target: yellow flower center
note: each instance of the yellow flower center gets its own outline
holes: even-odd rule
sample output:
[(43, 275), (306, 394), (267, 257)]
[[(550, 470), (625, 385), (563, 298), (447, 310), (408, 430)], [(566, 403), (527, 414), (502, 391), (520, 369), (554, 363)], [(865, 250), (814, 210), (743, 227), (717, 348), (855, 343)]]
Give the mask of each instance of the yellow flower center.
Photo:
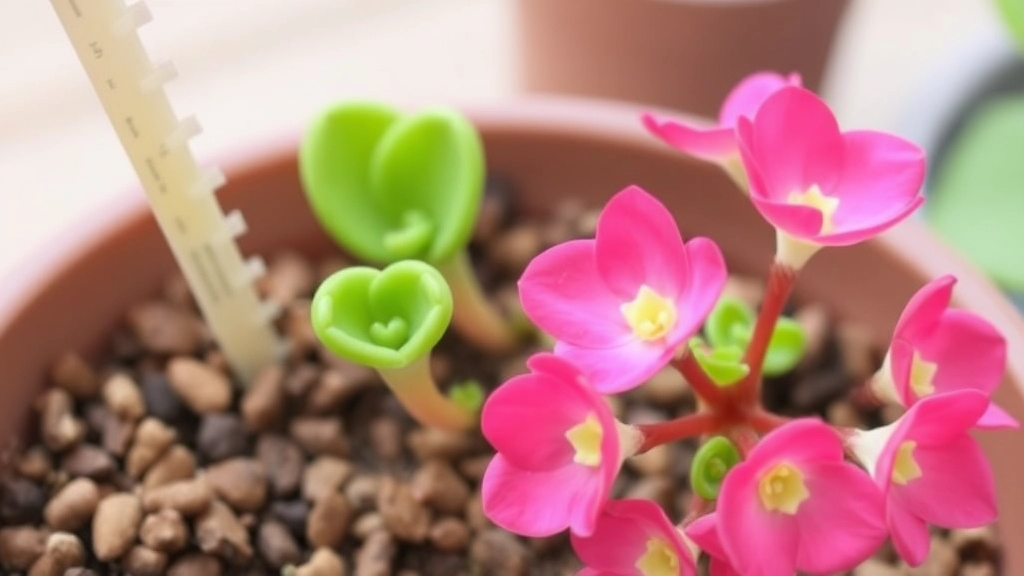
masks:
[(809, 497), (809, 493), (804, 483), (803, 474), (791, 465), (783, 463), (775, 466), (761, 478), (759, 485), (759, 494), (763, 507), (769, 511), (779, 511), (792, 515), (796, 513), (801, 503)]
[(589, 413), (584, 421), (568, 430), (565, 435), (575, 451), (574, 462), (587, 466), (596, 467), (600, 465), (602, 457), (601, 452), (601, 445), (603, 433), (600, 423), (595, 414)]
[(893, 467), (892, 476), (892, 481), (897, 484), (904, 485), (915, 479), (921, 477), (923, 473), (920, 467), (913, 456), (913, 452), (916, 447), (916, 442), (908, 440), (901, 443), (897, 450)]
[(663, 539), (652, 537), (647, 540), (645, 552), (634, 565), (644, 576), (677, 576), (679, 572), (679, 563), (677, 555), (671, 545)]
[(677, 318), (677, 313), (674, 303), (643, 284), (633, 301), (623, 304), (620, 309), (628, 324), (637, 338), (647, 341), (656, 340), (666, 335), (675, 325)]
[(822, 222), (819, 234), (826, 234), (830, 232), (834, 229), (833, 217), (840, 203), (839, 199), (824, 195), (821, 190), (817, 185), (813, 185), (806, 191), (802, 193), (796, 192), (790, 193), (787, 199), (788, 203), (792, 205), (800, 205), (814, 208), (820, 211), (822, 215)]
[(910, 374), (910, 388), (919, 399), (935, 392), (933, 381), (937, 370), (937, 364), (924, 360), (916, 350), (913, 356)]

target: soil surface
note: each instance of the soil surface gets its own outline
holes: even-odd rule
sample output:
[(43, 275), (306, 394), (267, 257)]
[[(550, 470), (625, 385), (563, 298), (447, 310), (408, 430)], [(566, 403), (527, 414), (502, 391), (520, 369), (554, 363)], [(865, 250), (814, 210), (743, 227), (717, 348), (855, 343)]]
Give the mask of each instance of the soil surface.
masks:
[[(492, 453), (480, 435), (455, 435), (417, 427), (403, 412), (373, 371), (335, 358), (318, 344), (308, 323), (308, 302), (319, 280), (350, 262), (338, 254), (315, 262), (293, 252), (269, 255), (269, 272), (259, 289), (285, 309), (278, 323), (290, 346), (287, 363), (265, 370), (244, 393), (233, 383), (181, 277), (170, 278), (160, 296), (132, 307), (110, 339), (108, 354), (93, 364), (71, 351), (53, 365), (51, 386), (36, 402), (35, 437), (7, 451), (0, 475), (0, 573), (45, 576), (112, 574), (195, 576), (265, 574), (387, 576), (548, 576), (573, 575), (579, 566), (565, 536), (526, 540), (494, 527), (482, 513), (478, 483)], [(810, 336), (808, 355), (793, 373), (765, 384), (768, 407), (789, 415), (817, 413), (839, 425), (875, 426), (898, 418), (898, 410), (860, 405), (850, 391), (878, 368), (882, 353), (856, 323), (834, 319), (822, 307), (812, 304), (790, 310)], [(514, 281), (532, 256), (548, 246), (575, 237), (592, 237), (596, 214), (566, 204), (548, 222), (513, 222), (502, 191), (492, 187), (485, 199), (471, 248), (481, 277), (497, 301), (514, 314), (517, 301)], [(913, 571), (902, 566), (889, 547), (852, 573), (858, 576), (986, 576), (999, 574), (999, 544), (993, 528), (935, 533), (927, 564)], [(688, 496), (687, 474), (694, 445), (681, 443), (657, 448), (626, 463), (613, 496), (653, 498), (675, 519), (682, 518)], [(485, 356), (449, 333), (434, 354), (434, 374), (442, 384), (472, 377), (490, 388), (525, 370), (524, 361), (540, 344), (505, 358)], [(637, 390), (611, 399), (620, 418), (633, 423), (665, 419), (694, 410), (694, 396), (678, 373), (665, 371)], [(726, 290), (756, 305), (760, 297), (759, 282), (733, 277)]]

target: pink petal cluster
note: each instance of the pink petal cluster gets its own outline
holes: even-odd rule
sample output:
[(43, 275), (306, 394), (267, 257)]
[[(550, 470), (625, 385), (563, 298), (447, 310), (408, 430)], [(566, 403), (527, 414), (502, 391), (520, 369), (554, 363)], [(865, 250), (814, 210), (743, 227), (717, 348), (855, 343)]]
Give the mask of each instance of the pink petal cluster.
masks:
[(881, 233), (908, 217), (923, 201), (921, 190), (925, 172), (924, 152), (921, 148), (894, 135), (873, 131), (842, 131), (827, 104), (812, 92), (801, 87), (789, 86), (777, 90), (767, 98), (752, 119), (740, 117), (737, 124), (740, 153), (749, 181), (751, 199), (760, 213), (780, 232), (780, 241), (796, 241), (796, 246), (780, 246), (781, 261), (800, 268), (816, 247), (856, 244)]
[[(816, 574), (831, 574), (851, 569), (868, 557), (882, 544), (886, 537), (883, 495), (863, 470), (845, 461), (843, 443), (835, 431), (819, 420), (808, 418), (792, 421), (770, 433), (751, 450), (746, 459), (730, 470), (723, 481), (716, 509), (717, 536), (724, 562), (744, 576), (790, 576), (798, 571)], [(703, 534), (705, 542), (714, 542), (714, 537)]]
[(500, 527), (524, 536), (541, 537), (552, 535), (567, 529), (582, 535), (591, 535), (624, 458), (636, 449), (628, 435), (628, 427), (621, 431), (605, 400), (593, 391), (574, 366), (551, 354), (543, 353), (529, 358), (528, 365), (531, 373), (511, 378), (489, 396), (482, 409), (481, 422), (483, 434), (497, 452), (485, 472), (482, 482), (483, 510)]
[(651, 501), (630, 499), (609, 501), (598, 519), (595, 531), (589, 536), (571, 535), (571, 542), (574, 550), (585, 566), (576, 576), (660, 576), (665, 575), (696, 576), (696, 567), (691, 553), (685, 544), (681, 534), (671, 523), (660, 506)]
[(712, 241), (700, 237), (684, 243), (674, 218), (658, 200), (635, 185), (618, 193), (606, 204), (598, 220), (595, 238), (566, 242), (544, 251), (529, 264), (518, 284), (523, 309), (532, 322), (556, 339), (555, 353), (576, 365), (600, 393), (616, 393), (636, 387), (663, 367), (699, 328), (723, 291), (727, 273), (721, 252)]
[[(795, 73), (785, 76), (770, 71), (760, 71), (745, 77), (732, 89), (725, 99), (719, 113), (718, 123), (710, 128), (667, 119), (660, 119), (651, 114), (644, 114), (641, 121), (650, 132), (668, 144), (690, 155), (723, 164), (728, 169), (734, 167), (740, 171), (739, 156), (735, 132), (735, 127), (740, 117), (753, 117), (764, 101), (774, 92), (786, 86), (801, 86), (800, 74)], [(733, 174), (740, 182), (744, 180)]]
[(686, 528), (686, 535), (710, 557), (709, 569), (709, 576), (744, 576), (732, 566), (719, 536), (718, 529), (718, 518), (716, 512), (701, 517), (689, 524)]
[(986, 459), (978, 444), (969, 434), (989, 405), (987, 395), (976, 390), (961, 390), (928, 396), (916, 403), (897, 421), (885, 427), (859, 433), (849, 439), (849, 445), (869, 470), (885, 495), (887, 523), (897, 552), (913, 567), (925, 561), (930, 547), (928, 524), (949, 528), (972, 528), (989, 524), (997, 518), (993, 477)]
[[(907, 407), (913, 406), (917, 401), (929, 395), (962, 389), (974, 389), (990, 396), (1003, 378), (1007, 360), (1007, 345), (1005, 339), (988, 321), (974, 313), (965, 310), (949, 308), (956, 277), (946, 275), (928, 283), (912, 297), (899, 318), (885, 364), (872, 381), (873, 388), (879, 396)], [(1017, 427), (1017, 422), (992, 402), (978, 423), (979, 427), (988, 428)]]

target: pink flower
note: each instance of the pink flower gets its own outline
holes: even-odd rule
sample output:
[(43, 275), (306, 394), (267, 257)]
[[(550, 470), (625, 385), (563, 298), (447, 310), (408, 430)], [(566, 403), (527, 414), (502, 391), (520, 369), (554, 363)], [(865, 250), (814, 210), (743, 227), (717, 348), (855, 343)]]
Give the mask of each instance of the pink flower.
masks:
[(754, 73), (742, 79), (727, 95), (720, 110), (717, 125), (710, 127), (695, 126), (670, 120), (660, 120), (651, 114), (643, 114), (642, 121), (649, 131), (670, 145), (692, 156), (720, 163), (745, 190), (745, 178), (739, 156), (735, 134), (735, 126), (740, 117), (752, 117), (769, 95), (786, 86), (801, 86), (800, 74), (795, 73), (785, 76), (772, 72), (763, 71)]
[[(872, 381), (873, 388), (880, 397), (910, 407), (919, 400), (932, 394), (962, 389), (976, 389), (990, 396), (1003, 377), (1007, 360), (1007, 347), (1005, 339), (989, 322), (974, 313), (949, 307), (956, 278), (947, 274), (925, 285), (909, 301), (897, 324), (885, 364)], [(992, 402), (979, 422), (979, 427), (988, 428), (1018, 427), (1017, 422)]]
[(850, 569), (870, 556), (886, 539), (883, 496), (868, 475), (853, 465), (845, 462), (842, 441), (830, 427), (818, 420), (807, 418), (793, 421), (773, 431), (752, 449), (747, 459), (730, 470), (724, 478), (717, 506), (718, 532), (724, 552), (735, 569), (746, 576), (791, 576), (797, 571), (828, 575)]
[(723, 547), (718, 532), (718, 521), (717, 514), (713, 513), (701, 517), (689, 524), (686, 528), (686, 535), (710, 557), (709, 576), (744, 576), (734, 568), (733, 568)]
[(740, 117), (737, 126), (741, 157), (749, 178), (751, 198), (758, 210), (779, 232), (781, 261), (799, 268), (819, 246), (851, 245), (878, 235), (908, 217), (924, 200), (920, 192), (925, 172), (924, 153), (917, 145), (893, 135), (872, 131), (841, 132), (835, 118), (825, 102), (806, 89), (792, 86), (780, 89), (767, 98), (752, 120)]
[(586, 567), (577, 576), (593, 575), (610, 576), (687, 576), (696, 575), (696, 568), (691, 553), (684, 543), (681, 533), (674, 527), (660, 507), (652, 501), (631, 499), (627, 500), (608, 501), (598, 520), (595, 531), (590, 536), (570, 535), (573, 548)]
[(997, 516), (993, 477), (985, 457), (978, 444), (968, 433), (988, 407), (988, 396), (976, 390), (961, 390), (928, 396), (913, 405), (906, 414), (893, 424), (857, 434), (848, 440), (851, 448), (870, 471), (885, 494), (887, 522), (897, 551), (912, 566), (920, 565), (928, 554), (930, 543), (928, 523), (947, 528), (979, 527), (993, 522)]
[(618, 193), (609, 201), (600, 215), (594, 240), (575, 240), (547, 249), (529, 264), (519, 282), (519, 291), (524, 311), (533, 322), (556, 339), (555, 353), (581, 368), (597, 391), (607, 394), (627, 390), (638, 385), (662, 368), (697, 330), (721, 294), (727, 274), (722, 254), (712, 241), (700, 237), (684, 243), (672, 214), (655, 198), (634, 185)]
[(483, 512), (500, 527), (524, 536), (543, 537), (568, 529), (582, 535), (592, 534), (624, 458), (634, 453), (639, 444), (639, 434), (635, 429), (617, 424), (605, 400), (593, 391), (571, 364), (549, 353), (532, 356), (527, 364), (532, 373), (514, 377), (493, 392), (483, 406), (481, 420), (483, 434), (498, 452), (489, 464), (482, 481)]

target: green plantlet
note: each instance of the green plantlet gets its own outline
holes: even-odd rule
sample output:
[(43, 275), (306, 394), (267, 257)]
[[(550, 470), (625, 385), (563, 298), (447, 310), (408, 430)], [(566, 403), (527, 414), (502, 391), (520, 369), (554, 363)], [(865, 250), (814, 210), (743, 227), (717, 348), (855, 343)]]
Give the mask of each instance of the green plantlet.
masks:
[(695, 493), (705, 500), (713, 500), (717, 499), (722, 483), (728, 471), (742, 460), (739, 452), (732, 442), (722, 436), (714, 436), (702, 445), (695, 454), (691, 463), (690, 476), (690, 481)]
[(436, 268), (417, 260), (404, 260), (392, 264), (381, 270), (365, 266), (350, 267), (334, 273), (320, 285), (311, 303), (311, 323), (318, 338), (332, 352), (343, 358), (375, 368), (409, 413), (422, 424), (450, 430), (464, 430), (474, 425), (481, 401), (474, 404), (466, 400), (467, 390), (458, 391), (459, 400), (450, 399), (440, 393), (430, 372), (430, 353), (446, 331), (452, 316), (453, 298), (447, 284)]
[(731, 386), (746, 376), (749, 372), (749, 366), (743, 362), (744, 350), (737, 346), (724, 346), (716, 348), (708, 347), (699, 337), (690, 340), (691, 351), (702, 368), (711, 380), (721, 387)]
[(999, 11), (1005, 23), (1022, 51), (1024, 51), (1024, 4), (1019, 0), (996, 0)]
[(466, 251), (482, 198), (485, 174), (483, 146), (475, 127), (456, 111), (435, 107), (415, 114), (403, 114), (379, 103), (353, 102), (331, 107), (312, 123), (299, 148), (299, 170), (306, 196), (319, 223), (338, 244), (359, 258), (379, 266), (406, 259), (422, 260), (436, 267), (447, 280), (455, 300), (453, 323), (458, 330), (482, 347), (491, 351), (506, 351), (516, 344), (518, 335), (484, 296), (476, 279)]
[[(709, 344), (713, 350), (738, 348), (745, 349), (750, 341), (756, 319), (754, 311), (742, 301), (723, 296), (709, 315), (703, 328)], [(765, 376), (773, 377), (782, 375), (793, 369), (803, 357), (806, 347), (806, 338), (801, 325), (791, 318), (780, 317), (773, 330), (769, 342), (762, 370)], [(729, 358), (734, 352), (725, 352), (723, 358)]]

